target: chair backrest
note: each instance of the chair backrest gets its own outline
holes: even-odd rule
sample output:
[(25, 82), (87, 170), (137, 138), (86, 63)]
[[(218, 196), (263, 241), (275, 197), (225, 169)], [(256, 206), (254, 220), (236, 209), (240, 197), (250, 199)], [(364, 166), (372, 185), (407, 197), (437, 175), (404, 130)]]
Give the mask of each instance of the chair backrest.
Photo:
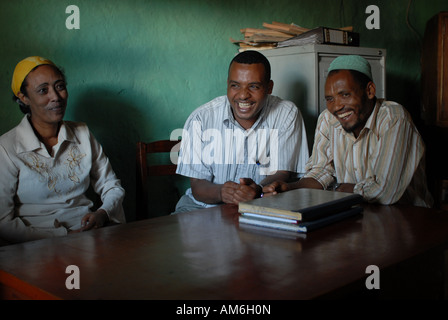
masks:
[(139, 220), (148, 218), (148, 176), (159, 176), (176, 175), (176, 171), (177, 165), (171, 162), (168, 164), (148, 164), (148, 154), (178, 152), (180, 147), (180, 140), (173, 141), (171, 140), (161, 140), (147, 143), (141, 141), (137, 142), (136, 167), (136, 195), (137, 199), (136, 212), (136, 219)]

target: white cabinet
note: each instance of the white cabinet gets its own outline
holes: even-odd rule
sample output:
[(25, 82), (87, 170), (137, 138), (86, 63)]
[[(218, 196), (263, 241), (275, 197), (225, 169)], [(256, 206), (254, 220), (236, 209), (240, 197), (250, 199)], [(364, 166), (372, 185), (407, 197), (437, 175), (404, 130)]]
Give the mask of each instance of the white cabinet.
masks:
[(328, 68), (332, 60), (338, 56), (350, 54), (357, 54), (362, 56), (370, 62), (372, 69), (372, 73), (376, 86), (377, 94), (377, 98), (386, 98), (386, 72), (385, 68), (386, 50), (382, 49), (328, 45), (318, 45), (313, 44), (308, 45), (265, 50), (261, 52), (267, 57), (271, 64), (272, 79), (274, 83), (273, 95), (276, 95), (284, 99), (293, 101), (300, 109), (303, 116), (307, 130), (309, 147), (312, 148), (315, 127), (318, 115), (326, 108), (324, 96), (324, 86)]

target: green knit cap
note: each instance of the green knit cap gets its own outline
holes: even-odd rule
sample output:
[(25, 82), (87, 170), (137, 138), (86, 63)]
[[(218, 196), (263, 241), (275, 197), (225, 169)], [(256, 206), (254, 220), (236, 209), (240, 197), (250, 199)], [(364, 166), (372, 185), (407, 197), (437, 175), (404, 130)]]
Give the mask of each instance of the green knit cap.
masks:
[(329, 67), (328, 72), (335, 70), (354, 70), (362, 73), (366, 75), (369, 79), (373, 81), (373, 79), (371, 71), (371, 67), (368, 61), (364, 58), (358, 55), (344, 55), (338, 57), (332, 61)]

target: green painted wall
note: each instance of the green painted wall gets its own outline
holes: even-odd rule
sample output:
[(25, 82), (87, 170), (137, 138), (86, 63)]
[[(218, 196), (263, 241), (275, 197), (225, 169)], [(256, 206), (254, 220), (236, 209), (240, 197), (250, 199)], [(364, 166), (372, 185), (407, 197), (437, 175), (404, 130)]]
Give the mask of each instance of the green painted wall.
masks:
[[(241, 39), (240, 29), (246, 27), (260, 28), (263, 22), (292, 22), (310, 28), (322, 25), (333, 27), (352, 25), (361, 36), (361, 46), (387, 48), (387, 98), (403, 103), (419, 121), (420, 40), (427, 20), (438, 12), (448, 10), (448, 2), (444, 0), (385, 1), (347, 0), (343, 1), (289, 0), (265, 1), (239, 0), (212, 1), (202, 0), (136, 0), (130, 1), (108, 0), (32, 0), (10, 1), (0, 0), (0, 135), (16, 125), (22, 117), (18, 107), (12, 102), (10, 84), (13, 68), (18, 61), (29, 55), (41, 55), (51, 59), (65, 69), (69, 87), (69, 108), (66, 115), (67, 120), (85, 121), (102, 144), (126, 190), (125, 207), (129, 221), (133, 219), (135, 208), (135, 142), (139, 140), (152, 140), (169, 138), (172, 131), (182, 127), (187, 117), (194, 108), (226, 92), (226, 74), (229, 61), (236, 52), (236, 47), (230, 43), (229, 38)], [(365, 12), (367, 5), (377, 5), (380, 10), (380, 30), (368, 30), (364, 24), (368, 16)], [(80, 13), (80, 30), (67, 30), (65, 23), (70, 14), (65, 13), (66, 7), (72, 4), (78, 6)], [(409, 5), (409, 23), (417, 32), (418, 38), (406, 23)]]

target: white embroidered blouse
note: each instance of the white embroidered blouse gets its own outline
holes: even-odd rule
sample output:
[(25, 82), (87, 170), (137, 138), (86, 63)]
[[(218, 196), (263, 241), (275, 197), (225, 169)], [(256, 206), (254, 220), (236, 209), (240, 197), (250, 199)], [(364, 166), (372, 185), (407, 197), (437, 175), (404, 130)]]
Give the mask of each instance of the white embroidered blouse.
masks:
[(112, 169), (111, 165), (102, 148), (84, 123), (64, 121), (59, 131), (58, 142), (53, 148), (51, 157), (44, 145), (36, 136), (29, 122), (27, 114), (22, 120), (20, 124), (0, 137), (0, 239), (4, 242), (13, 243), (65, 235), (69, 229), (78, 230), (83, 216), (92, 210), (93, 203), (85, 194), (91, 183), (95, 192), (100, 195), (102, 204), (100, 208), (107, 212), (110, 220), (117, 223), (125, 223), (125, 218), (122, 205), (125, 192)]

